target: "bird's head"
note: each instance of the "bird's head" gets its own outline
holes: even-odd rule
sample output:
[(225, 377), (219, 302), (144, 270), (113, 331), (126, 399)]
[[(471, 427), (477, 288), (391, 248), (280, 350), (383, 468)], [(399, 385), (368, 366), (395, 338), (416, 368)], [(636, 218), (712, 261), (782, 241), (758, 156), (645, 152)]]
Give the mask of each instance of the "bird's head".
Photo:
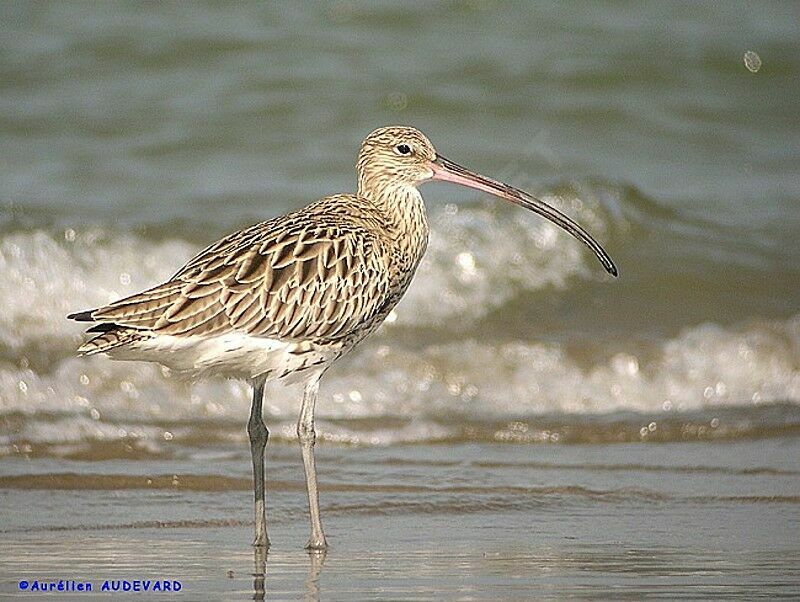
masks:
[(388, 185), (415, 186), (434, 177), (430, 164), (436, 157), (436, 151), (427, 137), (415, 128), (406, 126), (390, 126), (377, 129), (370, 133), (362, 144), (357, 163), (357, 168), (360, 187), (382, 188)]

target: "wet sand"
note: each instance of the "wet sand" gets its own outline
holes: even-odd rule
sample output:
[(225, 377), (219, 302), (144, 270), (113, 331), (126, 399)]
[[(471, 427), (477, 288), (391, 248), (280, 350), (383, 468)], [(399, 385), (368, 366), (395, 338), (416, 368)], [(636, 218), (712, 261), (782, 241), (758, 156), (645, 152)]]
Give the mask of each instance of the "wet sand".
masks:
[(60, 579), (92, 582), (97, 590), (106, 579), (179, 580), (182, 591), (159, 596), (196, 600), (295, 599), (479, 599), (579, 598), (583, 599), (704, 598), (746, 599), (800, 597), (800, 451), (797, 437), (722, 443), (588, 445), (433, 445), (363, 448), (319, 445), (323, 516), (331, 548), (325, 556), (303, 552), (307, 529), (301, 467), (295, 446), (275, 445), (269, 452), (268, 518), (273, 546), (262, 558), (251, 547), (251, 510), (247, 456), (237, 446), (214, 448), (171, 460), (84, 462), (60, 459), (5, 458), (0, 475), (1, 556), (0, 596), (25, 598), (33, 592), (19, 592), (19, 580), (47, 582)]

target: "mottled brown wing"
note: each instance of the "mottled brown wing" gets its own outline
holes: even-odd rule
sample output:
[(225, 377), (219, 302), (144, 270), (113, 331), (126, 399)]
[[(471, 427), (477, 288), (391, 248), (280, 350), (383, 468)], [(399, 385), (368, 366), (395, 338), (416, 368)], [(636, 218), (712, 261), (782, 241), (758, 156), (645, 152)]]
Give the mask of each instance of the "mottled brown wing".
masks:
[(169, 335), (211, 335), (233, 331), (288, 340), (337, 340), (377, 314), (388, 296), (389, 282), (388, 271), (377, 241), (368, 228), (351, 224), (332, 223), (299, 214), (291, 214), (234, 234), (210, 246), (189, 262), (168, 282), (91, 312), (92, 319)]

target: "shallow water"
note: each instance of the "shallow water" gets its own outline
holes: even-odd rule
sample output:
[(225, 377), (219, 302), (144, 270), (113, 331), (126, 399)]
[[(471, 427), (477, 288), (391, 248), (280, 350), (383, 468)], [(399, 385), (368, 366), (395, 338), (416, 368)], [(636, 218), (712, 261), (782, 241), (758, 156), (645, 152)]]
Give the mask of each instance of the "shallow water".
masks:
[[(579, 445), (542, 446), (475, 444), (343, 448), (323, 445), (319, 449), (322, 508), (331, 550), (323, 557), (301, 552), (308, 531), (299, 454), (294, 446), (276, 445), (268, 450), (268, 518), (273, 545), (266, 560), (266, 599), (529, 599), (533, 598), (638, 599), (648, 596), (676, 599), (791, 597), (800, 596), (800, 505), (797, 437), (727, 443)], [(105, 579), (179, 579), (190, 599), (249, 599), (254, 595), (253, 552), (246, 544), (251, 534), (250, 483), (245, 445), (219, 445), (169, 460), (136, 461), (6, 460), (0, 491), (6, 518), (0, 536), (4, 542), (2, 593), (15, 593), (19, 579), (76, 579), (101, 583)]]
[[(14, 544), (13, 571), (31, 561), (39, 544), (57, 532), (64, 558), (87, 540), (85, 567), (111, 548), (143, 567), (187, 556), (180, 544), (214, 541), (196, 566), (217, 567), (222, 556), (237, 560), (230, 596), (247, 594), (249, 483), (244, 427), (251, 393), (241, 383), (210, 381), (187, 386), (155, 366), (74, 357), (83, 329), (63, 317), (158, 283), (218, 236), (354, 186), (353, 164), (360, 140), (375, 126), (402, 122), (422, 128), (446, 157), (535, 193), (570, 214), (601, 240), (621, 269), (613, 281), (578, 243), (535, 216), (462, 189), (442, 185), (423, 187), (432, 226), (430, 249), (407, 296), (380, 331), (325, 376), (318, 408), (320, 470), (327, 471), (327, 515), (343, 526), (319, 580), (342, 599), (351, 585), (360, 597), (434, 597), (437, 583), (452, 597), (519, 597), (509, 584), (546, 596), (617, 597), (616, 583), (630, 596), (796, 593), (797, 461), (800, 403), (800, 109), (800, 16), (794, 3), (535, 4), (479, 1), (401, 5), (394, 2), (244, 5), (5, 3), (0, 7), (0, 465), (0, 529)], [(271, 458), (276, 528), (291, 545), (270, 554), (276, 591), (295, 598), (310, 566), (298, 549), (302, 507), (294, 435), (299, 392), (273, 387), (264, 408), (275, 446)], [(395, 519), (374, 559), (357, 553), (385, 524), (388, 510)], [(537, 517), (545, 513), (542, 536), (524, 537), (514, 526)], [(392, 589), (424, 564), (431, 574), (408, 590)], [(137, 525), (136, 529), (56, 530), (90, 525)], [(478, 581), (460, 582), (452, 569), (463, 564)], [(756, 72), (743, 59), (749, 50), (762, 60)], [(449, 537), (457, 548), (452, 556), (437, 555)], [(688, 589), (700, 574), (706, 589)], [(661, 520), (651, 538), (647, 519)]]

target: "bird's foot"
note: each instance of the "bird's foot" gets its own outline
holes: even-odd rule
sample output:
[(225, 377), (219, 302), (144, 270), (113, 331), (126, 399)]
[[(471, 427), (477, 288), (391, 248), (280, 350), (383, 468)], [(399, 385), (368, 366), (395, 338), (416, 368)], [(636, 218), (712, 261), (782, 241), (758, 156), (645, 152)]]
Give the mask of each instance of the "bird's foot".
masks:
[(325, 551), (328, 549), (328, 545), (324, 535), (319, 537), (312, 536), (309, 540), (305, 547), (306, 550), (313, 551)]
[(256, 535), (254, 540), (252, 544), (255, 547), (262, 547), (266, 549), (270, 548), (270, 541), (266, 534), (267, 533), (261, 533)]

